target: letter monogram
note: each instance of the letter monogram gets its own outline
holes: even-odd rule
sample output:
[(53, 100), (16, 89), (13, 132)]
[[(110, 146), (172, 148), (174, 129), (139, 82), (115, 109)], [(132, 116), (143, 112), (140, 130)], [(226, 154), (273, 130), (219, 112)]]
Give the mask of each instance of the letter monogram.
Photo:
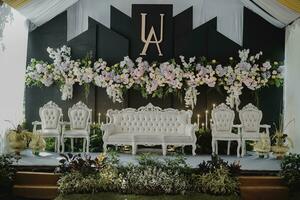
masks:
[(143, 43), (145, 43), (144, 47), (140, 55), (146, 55), (150, 43), (151, 44), (156, 44), (157, 49), (159, 54), (159, 56), (163, 56), (163, 55), (160, 48), (160, 44), (163, 40), (163, 33), (164, 23), (163, 25), (164, 19), (164, 15), (166, 14), (160, 14), (161, 23), (160, 26), (160, 37), (158, 41), (158, 39), (153, 26), (152, 26), (146, 40), (145, 30), (146, 28), (146, 19), (147, 13), (141, 13), (142, 22), (141, 27), (141, 39)]

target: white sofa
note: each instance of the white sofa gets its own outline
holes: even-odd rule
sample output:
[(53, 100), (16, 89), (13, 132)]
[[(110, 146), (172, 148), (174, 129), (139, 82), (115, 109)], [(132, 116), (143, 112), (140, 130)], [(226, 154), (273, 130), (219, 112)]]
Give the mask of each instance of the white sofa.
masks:
[(153, 106), (151, 103), (146, 106), (138, 109), (129, 108), (121, 110), (108, 110), (107, 115), (109, 118), (109, 123), (102, 126), (102, 130), (104, 131), (103, 140), (104, 143), (103, 148), (105, 152), (107, 149), (107, 145), (132, 145), (132, 154), (135, 155), (137, 150), (137, 145), (162, 145), (163, 155), (166, 155), (167, 149), (167, 145), (185, 146), (190, 145), (192, 146), (192, 152), (195, 156), (196, 144), (196, 136), (195, 134), (196, 126), (191, 123), (192, 111), (188, 110), (189, 111), (170, 109), (163, 109)]

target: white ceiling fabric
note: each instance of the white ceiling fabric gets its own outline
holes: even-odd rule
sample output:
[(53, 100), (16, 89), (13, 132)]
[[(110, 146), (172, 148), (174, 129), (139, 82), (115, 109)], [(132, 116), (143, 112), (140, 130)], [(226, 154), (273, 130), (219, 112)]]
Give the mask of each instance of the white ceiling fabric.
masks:
[(300, 14), (284, 6), (276, 0), (253, 0), (254, 2), (271, 15), (286, 25), (290, 24), (292, 22), (296, 19), (299, 18)]
[(114, 6), (122, 12), (131, 17), (131, 12), (132, 4), (173, 4), (173, 15), (175, 16), (193, 5), (193, 27), (195, 28), (203, 24), (216, 17), (217, 17), (217, 30), (224, 35), (237, 43), (241, 45), (242, 43), (243, 17), (243, 4), (238, 0), (184, 0), (186, 1), (178, 0), (100, 0), (81, 0), (68, 9), (68, 39), (71, 39), (88, 29), (88, 17), (90, 17), (101, 23), (110, 29), (110, 6)]
[(216, 17), (218, 22), (217, 26), (217, 30), (224, 35), (238, 44), (242, 45), (243, 25), (243, 6), (248, 8), (262, 17), (267, 21), (275, 26), (282, 28), (288, 25), (296, 19), (300, 17), (300, 14), (282, 5), (276, 0), (191, 0), (108, 0), (31, 0), (31, 1), (18, 9), (21, 13), (35, 25), (39, 26), (47, 22), (59, 14), (66, 10), (68, 11), (68, 39), (72, 39), (81, 33), (87, 30), (88, 26), (88, 17), (91, 17), (109, 28), (110, 26), (110, 5), (115, 7), (129, 16), (131, 16), (131, 8), (132, 4), (172, 4), (174, 16), (192, 6), (193, 8), (193, 24), (194, 28), (199, 26)]
[(47, 22), (56, 16), (64, 11), (69, 7), (78, 1), (79, 0), (31, 0), (31, 1), (20, 8), (17, 10), (34, 24), (37, 26), (39, 26)]

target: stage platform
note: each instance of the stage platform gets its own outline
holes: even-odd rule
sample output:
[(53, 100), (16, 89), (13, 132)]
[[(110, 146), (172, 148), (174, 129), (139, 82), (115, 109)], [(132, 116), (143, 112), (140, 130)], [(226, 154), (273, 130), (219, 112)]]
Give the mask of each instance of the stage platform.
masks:
[[(254, 155), (248, 155), (242, 158), (238, 158), (233, 155), (229, 156), (225, 155), (220, 155), (220, 157), (226, 161), (231, 162), (238, 161), (240, 162), (242, 171), (265, 172), (278, 172), (280, 169), (280, 161), (273, 157), (261, 159)], [(61, 158), (59, 154), (51, 152), (41, 152), (39, 156), (33, 155), (30, 150), (26, 150), (21, 153), (21, 159), (16, 163), (14, 165), (20, 168), (24, 168), (28, 169), (33, 168), (37, 169), (40, 168), (54, 168), (59, 165), (59, 161), (62, 157)], [(190, 155), (185, 155), (187, 164), (194, 168), (197, 168), (198, 164), (204, 160), (210, 160), (211, 156), (209, 155), (198, 155), (194, 156)], [(136, 156), (132, 156), (129, 151), (128, 153), (119, 153), (119, 159), (121, 164), (125, 165), (129, 163), (137, 163)], [(161, 159), (166, 158), (157, 152), (156, 152), (155, 156), (157, 159)], [(98, 153), (90, 153), (93, 159), (100, 154)], [(175, 157), (171, 154), (165, 157)], [(143, 152), (143, 149), (138, 152)]]

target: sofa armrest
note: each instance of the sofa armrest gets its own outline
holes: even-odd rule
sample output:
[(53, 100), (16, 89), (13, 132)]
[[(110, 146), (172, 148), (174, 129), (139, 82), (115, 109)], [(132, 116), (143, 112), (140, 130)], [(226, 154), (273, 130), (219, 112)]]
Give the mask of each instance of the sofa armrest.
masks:
[(113, 132), (115, 128), (115, 125), (110, 123), (108, 124), (104, 124), (101, 126), (101, 130), (104, 131), (103, 138), (104, 141), (107, 140), (107, 139)]
[(194, 139), (192, 140), (195, 141), (197, 140), (195, 132), (197, 128), (197, 125), (195, 124), (186, 124), (185, 127), (185, 134), (190, 136)]

